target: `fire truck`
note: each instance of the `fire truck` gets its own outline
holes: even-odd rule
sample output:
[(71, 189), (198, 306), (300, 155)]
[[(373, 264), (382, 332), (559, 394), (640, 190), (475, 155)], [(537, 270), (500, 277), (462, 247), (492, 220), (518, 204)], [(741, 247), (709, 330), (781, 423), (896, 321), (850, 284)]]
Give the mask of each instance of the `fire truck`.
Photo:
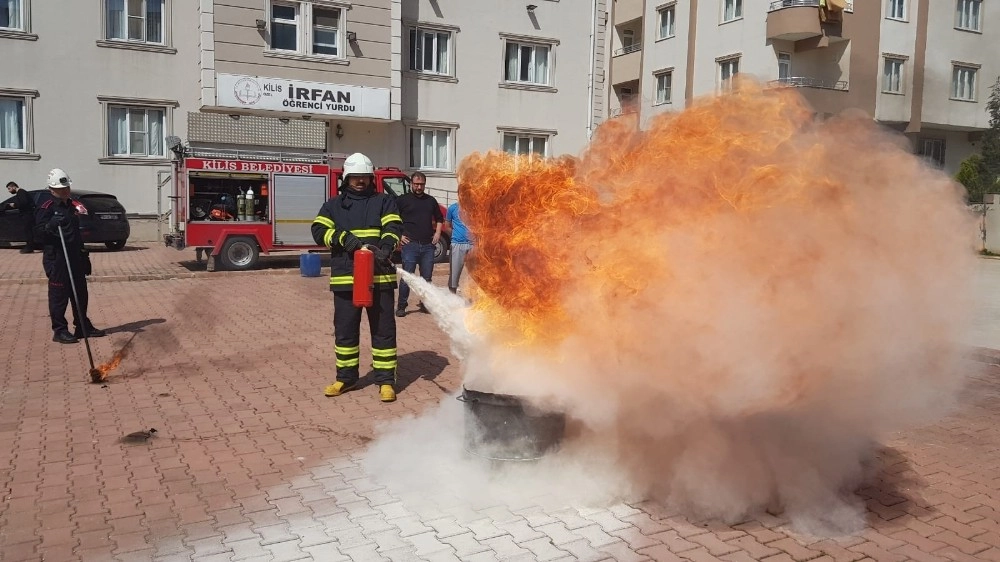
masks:
[[(195, 248), (198, 263), (207, 255), (207, 270), (250, 270), (258, 267), (260, 255), (281, 251), (313, 251), (326, 249), (315, 244), (311, 234), (311, 223), (325, 201), (336, 195), (342, 178), (341, 164), (347, 155), (325, 154), (321, 155), (191, 148), (181, 147), (174, 159), (169, 232), (163, 236), (165, 244), (176, 249)], [(410, 178), (397, 167), (382, 167), (374, 169), (376, 190), (395, 197), (410, 192)], [(445, 232), (435, 251), (435, 259), (440, 262), (446, 255), (450, 238)]]

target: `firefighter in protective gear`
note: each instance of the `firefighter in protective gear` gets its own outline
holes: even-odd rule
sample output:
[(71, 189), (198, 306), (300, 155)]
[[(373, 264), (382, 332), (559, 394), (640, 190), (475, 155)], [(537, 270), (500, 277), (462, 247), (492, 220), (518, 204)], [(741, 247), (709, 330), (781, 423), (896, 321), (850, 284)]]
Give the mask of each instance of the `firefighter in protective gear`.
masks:
[[(48, 302), (54, 341), (60, 343), (76, 343), (86, 329), (88, 337), (102, 337), (105, 332), (94, 327), (87, 315), (89, 299), (86, 275), (90, 274), (90, 261), (84, 249), (78, 215), (87, 213), (86, 207), (79, 201), (71, 198), (71, 181), (65, 172), (58, 168), (50, 171), (48, 178), (48, 185), (52, 198), (40, 205), (36, 211), (35, 224), (36, 239), (40, 239), (43, 244), (42, 265), (48, 279)], [(68, 303), (73, 305), (75, 331), (70, 334), (65, 316)], [(79, 311), (73, 297), (71, 275), (79, 301)], [(71, 266), (67, 267), (67, 256)], [(62, 246), (65, 240), (65, 254)], [(63, 240), (59, 240), (61, 230)]]
[(393, 199), (375, 190), (373, 164), (364, 154), (356, 153), (347, 158), (343, 167), (344, 178), (337, 196), (325, 202), (310, 227), (315, 242), (330, 248), (331, 254), (330, 288), (333, 293), (336, 367), (336, 381), (324, 389), (325, 396), (338, 396), (354, 388), (359, 380), (360, 330), (362, 310), (353, 304), (354, 252), (366, 245), (375, 250), (373, 305), (366, 308), (371, 335), (374, 377), (382, 402), (392, 402), (396, 399), (395, 390), (397, 359), (395, 318), (393, 311), (396, 280), (394, 269), (389, 259), (401, 236), (402, 222)]

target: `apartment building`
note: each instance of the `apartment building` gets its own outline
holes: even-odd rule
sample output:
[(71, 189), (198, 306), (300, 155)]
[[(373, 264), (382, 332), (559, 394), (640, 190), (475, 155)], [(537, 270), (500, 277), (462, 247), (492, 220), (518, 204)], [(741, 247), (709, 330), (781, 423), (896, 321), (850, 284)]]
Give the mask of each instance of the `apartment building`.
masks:
[(163, 141), (168, 134), (186, 135), (186, 111), (198, 111), (197, 13), (180, 0), (107, 0), (88, 2), (55, 2), (39, 0), (0, 0), (0, 183), (15, 181), (26, 189), (44, 188), (48, 171), (59, 166), (74, 180), (74, 187), (115, 193), (130, 212), (153, 215), (166, 209), (167, 188), (163, 188), (162, 199), (157, 197), (160, 183), (169, 180), (170, 152)]
[(925, 157), (929, 163), (953, 175), (961, 161), (976, 150), (975, 145), (988, 123), (986, 104), (990, 87), (1000, 74), (1000, 60), (993, 55), (1000, 40), (1000, 8), (996, 2), (977, 0), (783, 0), (746, 2), (740, 0), (615, 0), (612, 6), (609, 114), (638, 111), (642, 122), (660, 112), (682, 109), (697, 97), (725, 90), (731, 77), (740, 72), (777, 87), (795, 87), (820, 115), (833, 115), (851, 107), (867, 112), (876, 122), (905, 134), (911, 141), (914, 152)]
[(606, 0), (575, 2), (555, 0), (469, 2), (460, 0), (104, 0), (87, 2), (48, 2), (41, 0), (0, 0), (0, 178), (31, 188), (42, 187), (49, 168), (63, 167), (79, 187), (116, 193), (131, 213), (153, 216), (169, 209), (170, 136), (197, 150), (325, 156), (334, 160), (362, 151), (380, 165), (427, 173), (429, 190), (447, 201), (455, 199), (458, 162), (473, 152), (496, 150), (549, 156), (581, 151), (594, 127), (605, 117)]
[[(188, 117), (192, 144), (210, 146), (232, 144), (237, 130), (256, 132), (239, 135), (242, 145), (273, 145), (268, 139), (279, 139), (283, 150), (323, 151), (339, 158), (360, 150), (380, 164), (426, 173), (430, 192), (451, 200), (457, 190), (457, 164), (470, 153), (491, 150), (551, 155), (582, 150), (594, 125), (603, 117), (604, 17), (604, 0), (583, 3), (537, 0), (537, 4), (499, 1), (471, 3), (463, 0), (368, 0), (364, 3), (327, 0), (218, 0), (200, 2), (201, 113)], [(295, 135), (278, 134), (291, 122), (298, 121)], [(239, 128), (248, 115), (253, 126)]]

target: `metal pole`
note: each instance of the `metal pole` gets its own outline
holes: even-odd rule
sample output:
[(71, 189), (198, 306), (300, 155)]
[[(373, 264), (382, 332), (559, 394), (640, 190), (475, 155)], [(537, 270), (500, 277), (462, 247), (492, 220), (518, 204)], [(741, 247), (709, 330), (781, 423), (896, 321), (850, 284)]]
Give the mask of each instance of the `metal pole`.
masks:
[(81, 308), (76, 287), (71, 264), (61, 226), (57, 226), (60, 240), (66, 262), (71, 288), (72, 294), (76, 308), (75, 313), (76, 319), (79, 323), (84, 339), (90, 366), (91, 374), (96, 370), (89, 342), (86, 323), (87, 319)]

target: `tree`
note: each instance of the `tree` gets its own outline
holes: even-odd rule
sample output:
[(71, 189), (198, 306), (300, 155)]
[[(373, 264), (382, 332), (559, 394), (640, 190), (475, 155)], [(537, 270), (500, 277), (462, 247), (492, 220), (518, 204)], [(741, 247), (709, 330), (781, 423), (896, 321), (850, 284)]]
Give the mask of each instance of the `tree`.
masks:
[(978, 154), (973, 154), (961, 162), (958, 172), (956, 174), (955, 179), (966, 188), (967, 194), (967, 201), (970, 203), (979, 203), (983, 201), (983, 196), (987, 193), (985, 181), (984, 182), (986, 173), (982, 157)]
[(991, 87), (986, 109), (989, 115), (989, 127), (984, 131), (980, 144), (980, 153), (971, 155), (962, 162), (954, 179), (966, 187), (969, 203), (976, 203), (983, 202), (983, 194), (1000, 192), (1000, 76), (997, 80)]
[(984, 187), (990, 192), (996, 193), (1000, 186), (1000, 76), (993, 85), (987, 103), (987, 111), (989, 115), (989, 128), (984, 132), (981, 142), (982, 167)]

